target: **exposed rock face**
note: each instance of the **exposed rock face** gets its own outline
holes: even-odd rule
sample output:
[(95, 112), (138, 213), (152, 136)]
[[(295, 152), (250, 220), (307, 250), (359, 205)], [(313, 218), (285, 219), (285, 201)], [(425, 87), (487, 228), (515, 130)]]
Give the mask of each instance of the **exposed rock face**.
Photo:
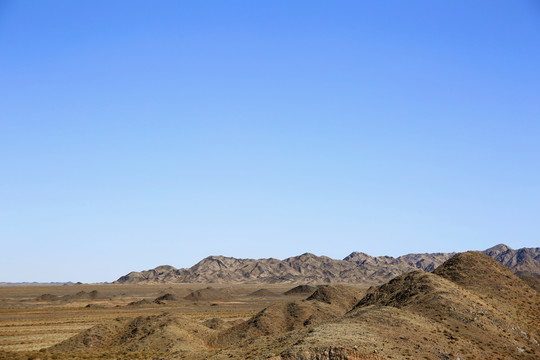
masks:
[(503, 244), (498, 245), (484, 251), (484, 253), (495, 259), (497, 261), (517, 274), (540, 274), (540, 247), (532, 248), (523, 248), (516, 250), (514, 250)]
[[(118, 279), (115, 283), (296, 283), (319, 284), (352, 283), (370, 285), (379, 285), (406, 272), (416, 270), (431, 271), (456, 254), (454, 253), (441, 253), (409, 254), (396, 258), (388, 256), (375, 257), (359, 252), (353, 252), (342, 260), (333, 259), (325, 256), (318, 256), (308, 253), (282, 260), (272, 258), (264, 259), (239, 259), (231, 257), (217, 256), (209, 256), (190, 268), (184, 269), (177, 269), (171, 266), (160, 266), (154, 269), (138, 272), (132, 272)], [(526, 248), (514, 250), (502, 244), (486, 250), (484, 252), (519, 275), (540, 274), (540, 248)]]

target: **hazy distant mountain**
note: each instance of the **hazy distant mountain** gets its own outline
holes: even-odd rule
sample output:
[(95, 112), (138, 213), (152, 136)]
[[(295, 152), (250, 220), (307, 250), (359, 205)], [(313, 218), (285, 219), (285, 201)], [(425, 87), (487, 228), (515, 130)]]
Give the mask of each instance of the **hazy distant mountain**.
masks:
[[(272, 258), (264, 259), (239, 259), (231, 257), (217, 256), (209, 256), (190, 268), (184, 269), (178, 269), (167, 265), (140, 272), (132, 272), (118, 279), (115, 283), (360, 283), (368, 285), (380, 284), (406, 272), (414, 270), (431, 271), (456, 254), (454, 253), (440, 253), (410, 254), (398, 257), (383, 256), (375, 257), (359, 252), (353, 252), (342, 260), (333, 259), (325, 256), (318, 256), (308, 253), (282, 260)], [(540, 274), (540, 248), (526, 248), (514, 250), (505, 245), (500, 244), (483, 252), (515, 272), (523, 274)]]

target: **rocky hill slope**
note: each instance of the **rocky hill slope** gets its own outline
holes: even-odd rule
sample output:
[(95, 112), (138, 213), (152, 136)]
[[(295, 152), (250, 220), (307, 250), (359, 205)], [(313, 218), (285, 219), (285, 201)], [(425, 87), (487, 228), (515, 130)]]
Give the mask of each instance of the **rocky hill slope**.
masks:
[[(522, 281), (509, 270), (481, 252), (469, 252), (456, 255), (432, 272), (414, 271), (402, 275), (378, 287), (372, 287), (365, 296), (354, 305), (346, 288), (322, 287), (306, 300), (267, 308), (248, 320), (220, 334), (221, 346), (225, 344), (248, 348), (272, 359), (302, 358), (294, 356), (301, 354), (311, 354), (306, 359), (320, 359), (317, 349), (330, 349), (334, 347), (356, 351), (360, 354), (375, 354), (385, 359), (537, 359), (540, 352), (540, 295)], [(326, 295), (321, 296), (321, 292), (335, 294), (334, 299), (348, 300), (330, 308), (331, 317), (324, 312)], [(269, 326), (270, 322), (262, 322), (267, 319), (279, 319), (276, 326)], [(336, 359), (358, 359), (353, 355), (336, 357)], [(281, 324), (292, 324), (287, 328)], [(270, 355), (267, 349), (273, 349)]]
[[(383, 256), (375, 257), (359, 252), (353, 252), (342, 260), (333, 259), (325, 256), (318, 256), (308, 253), (282, 260), (272, 258), (264, 259), (242, 259), (220, 256), (209, 256), (190, 268), (180, 269), (167, 265), (139, 272), (132, 272), (118, 279), (116, 283), (231, 283), (308, 283), (315, 284), (352, 283), (370, 285), (377, 285), (409, 271), (416, 270), (431, 271), (456, 254), (454, 253), (438, 253), (410, 254), (398, 257)], [(483, 252), (519, 275), (533, 276), (540, 273), (540, 248), (525, 248), (514, 250), (505, 245), (500, 244)]]
[(323, 324), (305, 333), (297, 332), (294, 345), (286, 350), (293, 352), (314, 347), (337, 346), (357, 349), (364, 353), (376, 353), (386, 358), (417, 359), (423, 358), (436, 359), (537, 359), (540, 352), (540, 296), (509, 270), (480, 252), (469, 252), (456, 255), (432, 272), (415, 271), (404, 274), (381, 286), (371, 288), (366, 295), (340, 320)]
[(303, 300), (274, 303), (251, 317), (223, 330), (171, 313), (133, 318), (119, 318), (93, 327), (49, 349), (52, 354), (82, 351), (92, 356), (106, 350), (123, 354), (139, 350), (142, 359), (156, 349), (161, 349), (163, 355), (151, 357), (158, 359), (263, 359), (348, 360), (371, 359), (537, 359), (540, 352), (540, 295), (511, 271), (484, 253), (472, 251), (455, 255), (431, 272), (416, 270), (403, 274), (380, 286), (373, 286), (366, 292), (348, 285), (325, 285), (314, 288), (314, 292)]

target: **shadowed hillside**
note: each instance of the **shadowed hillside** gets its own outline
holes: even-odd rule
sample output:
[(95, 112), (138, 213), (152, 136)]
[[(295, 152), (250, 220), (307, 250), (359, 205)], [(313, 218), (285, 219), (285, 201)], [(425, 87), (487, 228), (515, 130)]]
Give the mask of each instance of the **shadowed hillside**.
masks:
[(318, 288), (315, 286), (305, 284), (303, 285), (299, 285), (285, 292), (284, 291), (284, 295), (296, 296), (297, 295), (310, 295)]

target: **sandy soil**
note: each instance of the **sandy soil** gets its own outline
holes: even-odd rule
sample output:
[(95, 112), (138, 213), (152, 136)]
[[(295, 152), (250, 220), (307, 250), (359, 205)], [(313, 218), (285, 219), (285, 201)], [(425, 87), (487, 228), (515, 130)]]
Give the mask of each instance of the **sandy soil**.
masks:
[[(160, 314), (164, 312), (177, 313), (201, 323), (214, 318), (230, 321), (247, 319), (272, 303), (292, 301), (291, 296), (279, 296), (291, 288), (291, 285), (264, 285), (265, 289), (272, 291), (272, 296), (255, 296), (249, 295), (262, 288), (258, 285), (217, 286), (212, 284), (114, 285), (83, 285), (63, 286), (30, 286), (0, 287), (0, 350), (11, 351), (20, 351), (37, 350), (54, 345), (97, 324), (120, 317), (133, 317)], [(232, 295), (227, 299), (206, 299), (198, 301), (182, 299), (192, 292), (209, 288), (224, 290)], [(165, 294), (173, 294), (181, 300), (143, 306), (127, 306), (130, 303), (145, 299), (151, 301)], [(100, 296), (95, 299), (71, 299), (67, 297), (83, 292), (89, 293), (95, 290)], [(61, 299), (50, 301), (41, 301), (35, 300), (43, 294), (55, 295)], [(301, 294), (298, 298), (304, 298), (306, 294)]]

